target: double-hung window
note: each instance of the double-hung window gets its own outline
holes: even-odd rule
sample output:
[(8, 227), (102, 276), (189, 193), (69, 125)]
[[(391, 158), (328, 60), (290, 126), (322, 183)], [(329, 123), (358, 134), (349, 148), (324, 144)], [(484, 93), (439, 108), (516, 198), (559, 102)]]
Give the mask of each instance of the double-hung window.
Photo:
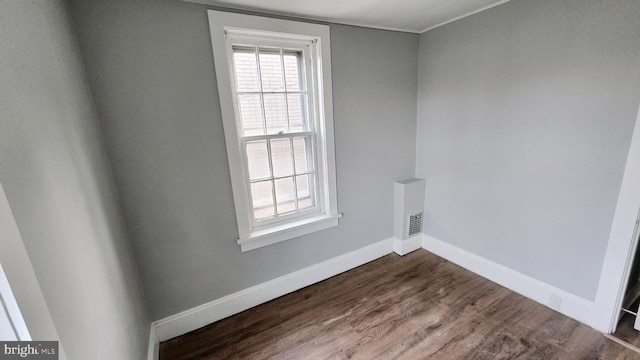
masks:
[(245, 251), (337, 225), (338, 218), (336, 198), (329, 45), (329, 28), (325, 26), (209, 10), (209, 18), (214, 58), (232, 181), (239, 234), (238, 242)]

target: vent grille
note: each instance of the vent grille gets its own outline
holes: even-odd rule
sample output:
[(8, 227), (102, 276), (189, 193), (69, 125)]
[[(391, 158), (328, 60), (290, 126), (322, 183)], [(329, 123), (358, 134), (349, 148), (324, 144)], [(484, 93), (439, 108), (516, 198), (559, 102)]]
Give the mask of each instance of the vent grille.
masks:
[(408, 236), (411, 236), (422, 232), (422, 225), (423, 213), (417, 213), (419, 214), (410, 215), (409, 218), (409, 229)]

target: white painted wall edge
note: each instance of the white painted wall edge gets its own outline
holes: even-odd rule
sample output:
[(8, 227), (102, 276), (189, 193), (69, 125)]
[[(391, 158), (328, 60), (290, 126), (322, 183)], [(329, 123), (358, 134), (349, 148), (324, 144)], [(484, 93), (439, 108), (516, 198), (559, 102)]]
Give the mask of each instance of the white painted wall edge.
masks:
[(617, 324), (619, 310), (621, 305), (628, 275), (629, 265), (633, 260), (637, 243), (636, 222), (640, 205), (640, 153), (640, 110), (639, 108), (636, 120), (619, 194), (600, 277), (596, 297), (592, 323), (594, 328), (606, 333), (610, 333), (614, 331)]
[(422, 248), (422, 234), (418, 234), (409, 238), (402, 240), (395, 238), (393, 244), (393, 248), (394, 252), (401, 256), (403, 256), (411, 252)]
[(550, 308), (549, 303), (550, 297), (553, 295), (561, 298), (561, 305), (559, 309), (553, 309), (580, 322), (590, 326), (591, 314), (594, 303), (546, 283), (540, 281), (499, 264), (430, 236), (423, 234), (423, 248), (445, 259), (500, 285)]
[(155, 330), (157, 342), (161, 342), (186, 333), (289, 293), (331, 277), (391, 253), (393, 249), (393, 237), (345, 254), (246, 289), (202, 305), (168, 317), (152, 323), (152, 334)]
[(156, 327), (154, 323), (151, 323), (150, 330), (150, 335), (149, 342), (148, 355), (147, 360), (159, 360), (159, 344), (160, 342), (157, 336), (157, 334)]
[(63, 344), (58, 335), (54, 322), (34, 271), (7, 197), (1, 183), (0, 185), (0, 261), (17, 303), (23, 316), (31, 338), (38, 340), (52, 340), (59, 341), (58, 348), (58, 355), (60, 360), (67, 360)]

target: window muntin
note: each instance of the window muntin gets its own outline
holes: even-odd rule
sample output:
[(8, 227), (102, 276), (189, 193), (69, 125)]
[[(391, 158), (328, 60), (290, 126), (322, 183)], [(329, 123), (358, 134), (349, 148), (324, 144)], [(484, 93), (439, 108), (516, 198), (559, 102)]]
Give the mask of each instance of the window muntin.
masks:
[(313, 102), (308, 91), (311, 78), (307, 73), (305, 57), (309, 55), (304, 47), (297, 48), (235, 44), (230, 40), (232, 55), (232, 70), (236, 108), (236, 118), (243, 156), (247, 169), (248, 179), (247, 183), (249, 196), (252, 226), (257, 228), (290, 219), (320, 213), (317, 187), (318, 179), (315, 150), (316, 140), (314, 112), (309, 110), (309, 104)]

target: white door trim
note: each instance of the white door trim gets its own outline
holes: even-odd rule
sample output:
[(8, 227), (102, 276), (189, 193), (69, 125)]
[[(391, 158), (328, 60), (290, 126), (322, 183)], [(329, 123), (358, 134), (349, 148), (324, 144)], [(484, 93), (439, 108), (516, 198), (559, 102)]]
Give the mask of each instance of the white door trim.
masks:
[(617, 204), (614, 216), (597, 291), (593, 316), (591, 323), (594, 328), (606, 333), (610, 333), (614, 331), (617, 324), (619, 310), (621, 305), (630, 266), (637, 241), (634, 237), (636, 222), (640, 207), (640, 109), (639, 109), (633, 133)]
[(0, 311), (5, 312), (7, 323), (3, 324), (2, 326), (10, 327), (15, 339), (21, 341), (31, 341), (32, 339), (27, 327), (12, 290), (1, 264), (0, 265)]

